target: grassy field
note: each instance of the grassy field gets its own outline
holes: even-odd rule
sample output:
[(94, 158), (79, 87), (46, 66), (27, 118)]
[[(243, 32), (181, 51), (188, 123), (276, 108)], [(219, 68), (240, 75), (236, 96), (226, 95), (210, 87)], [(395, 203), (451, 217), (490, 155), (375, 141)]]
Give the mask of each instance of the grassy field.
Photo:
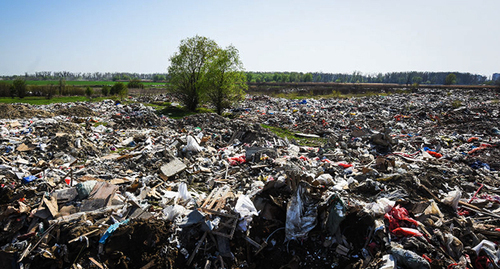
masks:
[(289, 140), (295, 139), (299, 145), (306, 146), (311, 146), (315, 147), (324, 145), (326, 143), (326, 139), (324, 138), (312, 138), (298, 137), (292, 132), (286, 129), (281, 128), (267, 125), (263, 124), (261, 124), (262, 127), (268, 129), (275, 134), (283, 139), (286, 138)]
[[(35, 97), (29, 96), (31, 97), (19, 98), (11, 98), (3, 97), (5, 98), (0, 98), (0, 103), (25, 103), (35, 105), (42, 105), (54, 103), (80, 102), (89, 101), (88, 97), (81, 96), (63, 97), (55, 97), (51, 99), (48, 99), (44, 97)], [(92, 98), (91, 102), (96, 102), (101, 101), (105, 99), (110, 99), (110, 97), (95, 97), (97, 98)]]
[[(66, 85), (79, 86), (99, 86), (107, 85), (111, 86), (115, 84), (117, 82), (113, 81), (66, 81)], [(26, 81), (27, 85), (38, 85), (42, 86), (47, 85), (59, 85), (59, 81), (57, 80), (50, 80), (40, 81), (32, 80), (28, 80)], [(143, 82), (143, 84), (147, 87), (160, 86), (164, 87), (167, 83), (158, 82)], [(128, 84), (128, 81), (123, 83)]]

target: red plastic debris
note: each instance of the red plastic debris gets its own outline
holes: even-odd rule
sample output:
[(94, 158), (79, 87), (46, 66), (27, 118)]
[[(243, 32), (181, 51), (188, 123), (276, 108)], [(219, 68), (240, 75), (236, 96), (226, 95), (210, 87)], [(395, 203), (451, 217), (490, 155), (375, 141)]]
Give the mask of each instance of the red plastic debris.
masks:
[(399, 206), (401, 205), (396, 205), (398, 206), (393, 207), (390, 212), (385, 214), (384, 216), (389, 222), (389, 229), (391, 232), (395, 229), (399, 228), (401, 223), (404, 221), (408, 222), (413, 225), (418, 226), (418, 222), (415, 220), (409, 217), (409, 214), (406, 208), (402, 207)]
[(428, 153), (432, 156), (436, 158), (441, 158), (442, 156), (442, 154), (432, 151), (427, 151), (427, 153)]
[(469, 155), (474, 153), (478, 151), (480, 151), (489, 147), (482, 146), (480, 147), (475, 148), (468, 152)]
[(241, 164), (246, 162), (245, 156), (243, 154), (242, 156), (232, 157), (228, 158), (229, 163), (233, 166)]
[(354, 166), (351, 164), (339, 163), (338, 165), (345, 169)]
[(423, 254), (422, 253), (422, 257), (428, 261), (430, 263), (432, 263), (432, 259), (430, 259), (427, 255)]
[(423, 236), (423, 234), (417, 230), (412, 228), (400, 227), (393, 230), (392, 231), (393, 234), (399, 236)]
[(480, 139), (477, 137), (472, 137), (468, 139), (467, 142), (470, 143), (474, 141), (478, 141)]

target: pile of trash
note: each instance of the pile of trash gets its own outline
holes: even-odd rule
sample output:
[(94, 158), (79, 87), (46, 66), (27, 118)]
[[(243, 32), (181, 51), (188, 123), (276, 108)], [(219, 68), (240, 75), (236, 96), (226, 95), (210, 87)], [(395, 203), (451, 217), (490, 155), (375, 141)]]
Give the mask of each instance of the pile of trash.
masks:
[[(10, 113), (0, 121), (0, 268), (382, 268), (496, 268), (500, 266), (500, 252), (497, 242), (500, 238), (499, 117), (498, 93), (490, 91), (451, 91), (446, 93), (423, 89), (412, 94), (398, 94), (345, 99), (293, 100), (263, 96), (249, 96), (232, 111), (231, 119), (212, 114), (198, 114), (176, 120), (155, 113), (152, 108), (141, 103), (121, 104), (110, 100), (94, 103), (55, 104), (29, 107), (36, 113), (26, 116)], [(322, 146), (299, 145), (296, 140), (278, 136), (262, 125), (273, 126), (307, 139), (322, 138)]]

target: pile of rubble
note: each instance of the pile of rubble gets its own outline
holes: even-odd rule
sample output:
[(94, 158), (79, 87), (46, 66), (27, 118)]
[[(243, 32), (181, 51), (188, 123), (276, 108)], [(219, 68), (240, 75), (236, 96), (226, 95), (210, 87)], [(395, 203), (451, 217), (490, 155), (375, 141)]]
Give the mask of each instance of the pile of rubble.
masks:
[[(32, 114), (12, 114), (18, 108), (6, 104), (0, 122), (1, 143), (0, 148), (0, 268), (11, 268), (363, 268), (498, 268), (500, 253), (496, 241), (500, 238), (499, 139), (499, 105), (497, 92), (451, 91), (447, 93), (422, 90), (413, 94), (365, 97), (345, 99), (291, 100), (249, 95), (232, 114), (230, 119), (213, 114), (197, 114), (178, 120), (155, 114), (153, 109), (140, 103), (125, 105), (108, 100), (96, 103), (57, 104), (28, 107)], [(320, 137), (324, 143), (319, 147), (299, 145), (295, 140), (276, 136), (261, 124), (273, 126), (306, 138)]]

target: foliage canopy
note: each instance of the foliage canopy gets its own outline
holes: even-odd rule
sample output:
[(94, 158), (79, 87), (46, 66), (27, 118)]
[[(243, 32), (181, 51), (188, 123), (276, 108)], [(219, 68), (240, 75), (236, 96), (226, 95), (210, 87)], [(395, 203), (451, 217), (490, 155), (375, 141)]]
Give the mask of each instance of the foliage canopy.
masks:
[(451, 85), (456, 84), (457, 80), (457, 78), (455, 74), (451, 73), (446, 76), (444, 85)]
[(185, 39), (181, 41), (178, 52), (174, 53), (170, 58), (171, 63), (168, 69), (170, 79), (171, 89), (189, 110), (194, 111), (202, 101), (207, 101), (214, 106), (219, 114), (233, 102), (241, 98), (246, 85), (246, 79), (241, 62), (239, 59), (238, 51), (234, 46), (230, 46), (225, 49), (218, 46), (216, 42), (208, 38), (196, 35), (195, 37)]

